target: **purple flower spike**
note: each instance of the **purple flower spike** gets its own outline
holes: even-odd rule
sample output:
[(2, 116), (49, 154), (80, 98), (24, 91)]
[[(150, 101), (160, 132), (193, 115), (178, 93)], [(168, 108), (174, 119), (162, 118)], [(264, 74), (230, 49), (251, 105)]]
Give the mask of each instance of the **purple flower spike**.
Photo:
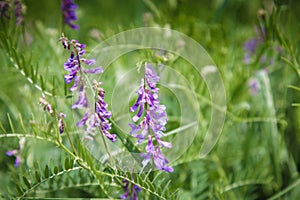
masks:
[(67, 25), (68, 25), (73, 29), (78, 30), (79, 28), (80, 27), (72, 22), (77, 20), (76, 11), (76, 10), (78, 7), (74, 2), (73, 0), (62, 0), (62, 4), (61, 9), (63, 13), (64, 21)]
[[(163, 170), (167, 172), (173, 172), (173, 168), (166, 165), (169, 163), (169, 162), (161, 152), (159, 147), (171, 148), (172, 144), (168, 142), (161, 140), (161, 136), (163, 136), (163, 131), (166, 130), (165, 126), (168, 120), (167, 117), (166, 108), (164, 105), (160, 105), (160, 101), (158, 99), (158, 93), (159, 89), (155, 86), (160, 79), (160, 78), (157, 74), (152, 64), (145, 63), (145, 74), (144, 79), (141, 80), (141, 84), (138, 91), (136, 92), (138, 96), (137, 100), (134, 105), (130, 108), (130, 112), (138, 112), (131, 120), (136, 123), (139, 121), (139, 125), (133, 124), (128, 124), (131, 128), (130, 134), (138, 139), (138, 145), (142, 142), (148, 137), (148, 143), (146, 147), (146, 153), (142, 153), (141, 156), (145, 159), (142, 161), (142, 165), (145, 166), (153, 159), (154, 164), (157, 169)], [(154, 145), (152, 139), (156, 140), (157, 146)], [(143, 116), (143, 119), (140, 118)]]
[(107, 105), (104, 100), (105, 94), (105, 93), (104, 89), (100, 87), (102, 84), (102, 82), (98, 82), (94, 80), (94, 88), (97, 94), (96, 98), (95, 107), (96, 120), (97, 124), (96, 123), (92, 126), (99, 126), (102, 133), (109, 139), (113, 142), (117, 141), (116, 140), (116, 135), (114, 134), (110, 134), (109, 131), (111, 129), (111, 125), (108, 120), (110, 117), (111, 119), (111, 112), (109, 111), (107, 111)]
[(87, 126), (85, 130), (86, 130), (87, 135), (84, 137), (89, 140), (93, 140), (97, 127), (101, 133), (105, 135), (108, 139), (112, 141), (116, 141), (116, 134), (110, 134), (111, 125), (109, 122), (109, 118), (111, 118), (111, 112), (107, 110), (107, 105), (104, 100), (105, 92), (103, 88), (101, 88), (102, 82), (94, 81), (95, 98), (94, 111), (89, 107), (90, 104), (88, 99), (85, 85), (86, 81), (84, 78), (84, 73), (89, 74), (98, 74), (103, 72), (103, 67), (98, 67), (91, 69), (84, 69), (83, 64), (89, 65), (93, 65), (97, 62), (93, 58), (89, 59), (89, 60), (83, 57), (86, 53), (85, 49), (86, 45), (80, 43), (76, 40), (70, 40), (63, 35), (59, 40), (62, 44), (65, 49), (72, 49), (69, 59), (64, 64), (64, 69), (69, 72), (64, 77), (67, 84), (74, 82), (73, 86), (70, 89), (71, 92), (75, 92), (79, 88), (78, 100), (72, 105), (72, 109), (85, 109), (85, 113), (80, 121), (76, 123), (77, 127)]

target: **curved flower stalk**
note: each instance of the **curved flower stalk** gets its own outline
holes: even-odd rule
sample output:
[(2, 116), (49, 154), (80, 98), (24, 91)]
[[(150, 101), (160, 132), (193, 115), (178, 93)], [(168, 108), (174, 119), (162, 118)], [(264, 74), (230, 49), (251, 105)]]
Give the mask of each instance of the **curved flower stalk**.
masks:
[(78, 127), (87, 126), (86, 130), (88, 135), (87, 134), (86, 139), (93, 140), (93, 136), (95, 135), (95, 130), (98, 126), (99, 129), (106, 137), (112, 141), (116, 141), (116, 134), (110, 134), (109, 131), (111, 129), (111, 125), (108, 120), (111, 116), (110, 112), (105, 109), (107, 109), (107, 105), (104, 101), (105, 92), (103, 88), (101, 88), (102, 82), (98, 83), (97, 81), (94, 81), (94, 88), (96, 96), (94, 107), (94, 111), (90, 109), (90, 104), (88, 100), (86, 91), (85, 86), (84, 74), (98, 74), (103, 72), (102, 67), (98, 67), (91, 69), (84, 69), (82, 65), (83, 63), (87, 65), (95, 65), (95, 59), (88, 59), (84, 58), (85, 53), (86, 53), (84, 44), (80, 44), (77, 40), (70, 40), (63, 36), (58, 40), (61, 41), (65, 49), (71, 50), (70, 57), (64, 65), (64, 69), (69, 73), (64, 76), (65, 83), (69, 84), (73, 82), (73, 84), (70, 89), (71, 93), (79, 90), (78, 100), (72, 105), (72, 109), (85, 109), (85, 113), (81, 120), (76, 124)]
[(77, 4), (75, 4), (73, 0), (62, 0), (61, 11), (62, 9), (63, 15), (64, 23), (68, 25), (73, 29), (78, 30), (80, 26), (75, 24), (72, 22), (77, 20), (76, 11), (77, 7), (78, 8)]
[[(160, 78), (157, 74), (152, 65), (146, 62), (145, 67), (145, 75), (141, 82), (140, 89), (136, 92), (138, 96), (137, 100), (134, 105), (130, 108), (130, 112), (138, 112), (132, 119), (135, 124), (128, 124), (132, 129), (130, 133), (131, 134), (138, 139), (138, 145), (146, 139), (149, 141), (146, 147), (146, 153), (141, 153), (144, 158), (142, 165), (146, 166), (152, 159), (157, 169), (166, 171), (167, 172), (173, 172), (173, 168), (166, 165), (169, 163), (169, 162), (165, 156), (161, 153), (161, 147), (169, 148), (173, 147), (171, 143), (161, 140), (167, 121), (166, 107), (160, 104), (160, 102), (158, 99), (158, 89), (156, 85)], [(154, 145), (153, 140), (156, 141), (157, 145)]]
[(14, 165), (15, 167), (19, 167), (21, 162), (21, 151), (24, 147), (26, 139), (25, 138), (21, 138), (19, 141), (19, 145), (17, 149), (10, 150), (6, 152), (6, 155), (9, 156), (14, 156), (16, 157)]

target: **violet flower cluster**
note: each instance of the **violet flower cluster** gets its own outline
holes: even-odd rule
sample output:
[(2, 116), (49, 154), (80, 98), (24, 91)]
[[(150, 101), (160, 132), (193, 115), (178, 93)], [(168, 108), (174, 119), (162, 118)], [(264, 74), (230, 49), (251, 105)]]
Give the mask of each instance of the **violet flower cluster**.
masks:
[(10, 150), (6, 152), (6, 155), (9, 156), (14, 156), (16, 157), (14, 165), (15, 167), (19, 167), (19, 166), (21, 162), (21, 151), (24, 147), (26, 139), (25, 138), (21, 138), (19, 141), (19, 145), (17, 149)]
[[(20, 0), (15, 0), (13, 1), (14, 7), (14, 14), (16, 21), (16, 25), (24, 24), (23, 23), (23, 5)], [(9, 12), (11, 4), (11, 1), (1, 1), (0, 4), (0, 18), (5, 17), (8, 19), (10, 19), (10, 15)]]
[(23, 5), (22, 4), (19, 0), (15, 0), (14, 3), (14, 15), (16, 19), (16, 23), (17, 25), (22, 24), (23, 24), (23, 16), (22, 9)]
[[(138, 96), (137, 100), (134, 105), (130, 108), (130, 112), (138, 112), (132, 119), (135, 124), (128, 124), (131, 128), (130, 134), (138, 139), (138, 145), (146, 139), (148, 143), (146, 147), (146, 153), (142, 153), (142, 156), (144, 159), (142, 163), (144, 167), (153, 159), (154, 164), (158, 170), (164, 170), (167, 172), (173, 172), (173, 168), (167, 165), (169, 162), (165, 156), (161, 152), (161, 147), (170, 148), (172, 147), (172, 144), (168, 142), (162, 140), (161, 137), (164, 136), (165, 126), (167, 124), (167, 120), (166, 107), (160, 104), (160, 102), (158, 99), (158, 89), (156, 85), (160, 78), (157, 74), (152, 64), (146, 63), (145, 66), (145, 75), (143, 79), (141, 79), (141, 84), (139, 90), (136, 92)], [(154, 145), (153, 140), (158, 144)]]
[(127, 199), (129, 197), (130, 200), (138, 200), (138, 192), (142, 191), (141, 190), (141, 188), (136, 185), (129, 182), (128, 180), (124, 179), (122, 182), (125, 184), (123, 188), (125, 191), (126, 192), (119, 197), (122, 199)]
[(94, 110), (90, 109), (89, 101), (87, 97), (87, 93), (85, 87), (84, 74), (98, 74), (103, 72), (102, 67), (98, 67), (91, 69), (84, 69), (82, 66), (83, 63), (87, 65), (95, 65), (95, 59), (88, 59), (84, 58), (85, 53), (86, 53), (84, 44), (80, 44), (77, 40), (70, 40), (63, 36), (59, 40), (65, 48), (71, 50), (70, 57), (64, 65), (64, 69), (69, 73), (64, 76), (66, 85), (74, 82), (70, 89), (71, 92), (79, 91), (78, 96), (78, 100), (72, 105), (72, 109), (85, 109), (85, 113), (81, 120), (76, 124), (78, 127), (87, 126), (86, 130), (88, 135), (87, 134), (86, 138), (92, 141), (95, 134), (95, 129), (98, 128), (106, 137), (112, 141), (116, 141), (116, 134), (110, 134), (109, 131), (111, 129), (111, 125), (108, 120), (111, 116), (111, 113), (107, 109), (107, 105), (104, 101), (105, 94), (104, 89), (100, 87), (103, 84), (100, 82), (94, 81), (94, 88), (96, 95), (95, 99)]
[(64, 23), (68, 25), (73, 29), (78, 30), (80, 26), (75, 24), (72, 22), (77, 20), (76, 11), (76, 10), (78, 7), (74, 2), (73, 0), (62, 0), (62, 2), (61, 9), (63, 13)]
[(9, 12), (8, 14), (10, 6), (10, 2), (6, 1), (1, 1), (0, 4), (0, 18), (5, 17), (8, 19), (10, 19)]

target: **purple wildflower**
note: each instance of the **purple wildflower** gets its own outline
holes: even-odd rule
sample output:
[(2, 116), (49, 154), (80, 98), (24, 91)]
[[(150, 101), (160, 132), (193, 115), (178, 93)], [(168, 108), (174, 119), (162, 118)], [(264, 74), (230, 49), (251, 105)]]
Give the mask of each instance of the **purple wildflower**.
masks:
[(125, 192), (125, 193), (120, 196), (121, 199), (127, 199), (129, 197), (130, 200), (138, 200), (138, 195), (137, 193), (141, 191), (141, 188), (125, 179), (122, 182), (125, 184), (123, 188), (124, 188)]
[(91, 69), (84, 69), (82, 65), (83, 63), (87, 65), (93, 65), (97, 62), (93, 58), (87, 59), (83, 57), (86, 53), (85, 49), (86, 45), (85, 44), (81, 44), (76, 40), (70, 40), (63, 36), (58, 40), (61, 42), (65, 49), (71, 50), (71, 54), (68, 60), (64, 64), (64, 69), (69, 72), (69, 73), (64, 76), (65, 82), (68, 84), (74, 82), (72, 87), (70, 89), (71, 92), (75, 92), (79, 88), (78, 100), (72, 105), (72, 109), (86, 109), (85, 113), (82, 119), (78, 122), (76, 124), (78, 127), (87, 126), (86, 131), (89, 134), (85, 137), (90, 140), (93, 140), (93, 136), (95, 135), (95, 129), (98, 128), (106, 137), (112, 141), (116, 141), (116, 134), (110, 134), (109, 131), (111, 129), (111, 125), (108, 120), (111, 116), (111, 112), (107, 111), (107, 105), (104, 100), (105, 93), (104, 89), (100, 87), (103, 84), (94, 80), (94, 88), (96, 95), (94, 113), (89, 107), (89, 103), (85, 86), (84, 74), (98, 74), (103, 72), (103, 67), (98, 67)]
[(58, 126), (60, 134), (62, 134), (64, 132), (65, 124), (63, 118), (67, 117), (66, 116), (66, 114), (61, 112), (58, 114)]
[(16, 157), (14, 165), (15, 167), (19, 167), (19, 166), (21, 162), (21, 154), (20, 156), (21, 151), (24, 147), (26, 139), (25, 138), (21, 138), (19, 141), (19, 147), (16, 149), (10, 150), (6, 152), (6, 155), (9, 156), (14, 156)]
[(104, 89), (100, 87), (102, 84), (102, 82), (98, 82), (94, 80), (94, 90), (95, 90), (97, 94), (95, 104), (95, 113), (93, 122), (92, 126), (97, 127), (99, 127), (102, 133), (109, 139), (113, 142), (116, 141), (116, 135), (114, 134), (110, 134), (109, 131), (111, 129), (111, 125), (108, 120), (112, 115), (110, 111), (107, 111), (107, 105), (104, 100), (105, 94), (105, 93)]
[(9, 13), (8, 13), (10, 6), (9, 2), (7, 1), (1, 1), (0, 4), (0, 18), (5, 17), (8, 19), (10, 19)]
[(53, 110), (51, 104), (46, 100), (44, 95), (42, 95), (42, 96), (39, 100), (39, 104), (43, 106), (43, 110), (48, 112), (48, 113), (52, 115), (53, 114)]
[(248, 64), (249, 62), (250, 64), (250, 57), (256, 53), (257, 47), (265, 41), (266, 35), (265, 29), (264, 26), (261, 26), (260, 29), (256, 27), (255, 29), (256, 31), (256, 36), (255, 38), (251, 38), (244, 43), (245, 56), (244, 57), (244, 63)]
[[(166, 108), (164, 105), (160, 105), (160, 101), (158, 99), (158, 92), (159, 90), (156, 85), (160, 78), (159, 77), (151, 64), (145, 63), (145, 77), (141, 80), (141, 84), (138, 91), (136, 92), (138, 96), (137, 100), (134, 105), (130, 108), (130, 112), (137, 112), (135, 116), (133, 116), (132, 121), (136, 123), (140, 121), (138, 125), (134, 124), (128, 124), (131, 128), (130, 134), (138, 139), (138, 144), (142, 142), (148, 137), (148, 143), (146, 147), (146, 153), (141, 154), (144, 159), (142, 163), (145, 166), (153, 159), (154, 164), (158, 169), (167, 171), (168, 172), (173, 172), (173, 168), (166, 165), (169, 163), (160, 150), (161, 147), (170, 148), (172, 147), (171, 143), (167, 142), (161, 140), (163, 133), (166, 130), (165, 125), (167, 124), (167, 120)], [(157, 141), (158, 146), (154, 146), (152, 139)], [(142, 115), (144, 117), (141, 119)]]
[(79, 28), (80, 27), (72, 22), (77, 20), (76, 11), (76, 10), (78, 7), (74, 2), (73, 0), (62, 0), (62, 4), (61, 9), (63, 13), (64, 23), (65, 23), (71, 27), (73, 29), (78, 30)]
[(22, 4), (19, 0), (15, 0), (14, 3), (14, 14), (16, 18), (16, 24), (18, 25), (23, 23), (23, 19), (22, 8), (23, 5)]
[(250, 94), (253, 96), (257, 95), (258, 91), (259, 93), (260, 86), (258, 81), (256, 81), (258, 80), (254, 78), (250, 78), (248, 83), (250, 90)]

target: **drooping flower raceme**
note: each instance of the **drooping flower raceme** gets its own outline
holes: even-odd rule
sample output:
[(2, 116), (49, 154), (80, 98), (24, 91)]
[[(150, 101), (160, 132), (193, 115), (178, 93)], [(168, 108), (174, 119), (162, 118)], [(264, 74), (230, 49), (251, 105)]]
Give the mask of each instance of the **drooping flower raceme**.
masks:
[(78, 30), (80, 26), (75, 24), (72, 22), (77, 20), (76, 11), (77, 7), (78, 8), (77, 4), (75, 4), (73, 0), (62, 0), (62, 4), (61, 9), (63, 13), (64, 23), (65, 23), (71, 27), (73, 29)]
[[(169, 163), (169, 162), (165, 156), (161, 153), (161, 147), (170, 148), (172, 147), (172, 144), (168, 142), (162, 140), (161, 137), (164, 136), (165, 126), (167, 124), (167, 120), (166, 107), (160, 104), (160, 102), (158, 99), (158, 89), (156, 85), (160, 78), (157, 74), (152, 64), (146, 63), (145, 66), (145, 75), (137, 92), (138, 98), (134, 105), (130, 108), (130, 112), (137, 112), (132, 119), (135, 124), (128, 124), (131, 128), (131, 134), (138, 139), (138, 145), (146, 139), (148, 142), (146, 148), (146, 153), (141, 153), (144, 159), (142, 164), (145, 166), (153, 159), (154, 164), (159, 170), (163, 170), (167, 172), (173, 172), (173, 168), (166, 165)], [(157, 145), (154, 145), (153, 140), (156, 141)]]
[(76, 124), (78, 127), (87, 126), (86, 130), (88, 134), (86, 137), (87, 139), (92, 140), (95, 134), (96, 128), (99, 128), (100, 132), (112, 141), (116, 141), (116, 135), (108, 133), (111, 128), (111, 125), (108, 120), (111, 116), (111, 113), (107, 109), (107, 105), (104, 101), (105, 92), (104, 89), (100, 87), (103, 84), (100, 82), (94, 81), (95, 100), (94, 109), (90, 109), (90, 104), (88, 99), (85, 85), (86, 81), (85, 82), (84, 74), (98, 74), (103, 72), (102, 67), (98, 67), (91, 69), (84, 69), (82, 65), (83, 63), (87, 65), (95, 65), (95, 59), (88, 59), (84, 58), (85, 53), (86, 53), (84, 44), (80, 44), (77, 40), (70, 40), (63, 36), (59, 40), (65, 48), (71, 50), (70, 57), (64, 65), (64, 69), (69, 73), (64, 76), (65, 83), (69, 84), (73, 82), (73, 84), (70, 89), (71, 93), (79, 90), (78, 95), (78, 100), (72, 105), (72, 109), (85, 109), (85, 113), (81, 120)]
[(105, 94), (105, 93), (104, 89), (100, 87), (103, 83), (102, 82), (98, 82), (94, 80), (93, 85), (94, 90), (96, 94), (95, 99), (95, 103), (94, 108), (95, 112), (88, 118), (83, 118), (87, 120), (87, 133), (90, 134), (86, 136), (86, 138), (92, 140), (92, 136), (94, 136), (96, 127), (97, 128), (99, 128), (102, 133), (109, 139), (113, 142), (116, 141), (116, 135), (114, 134), (110, 134), (109, 130), (111, 129), (111, 125), (108, 120), (112, 116), (111, 112), (107, 110), (107, 105), (104, 100)]
[(17, 149), (14, 149), (6, 152), (6, 155), (9, 156), (14, 156), (16, 157), (14, 165), (15, 167), (19, 167), (19, 166), (21, 162), (21, 151), (24, 147), (25, 142), (26, 140), (25, 138), (21, 138), (19, 141), (19, 145)]

